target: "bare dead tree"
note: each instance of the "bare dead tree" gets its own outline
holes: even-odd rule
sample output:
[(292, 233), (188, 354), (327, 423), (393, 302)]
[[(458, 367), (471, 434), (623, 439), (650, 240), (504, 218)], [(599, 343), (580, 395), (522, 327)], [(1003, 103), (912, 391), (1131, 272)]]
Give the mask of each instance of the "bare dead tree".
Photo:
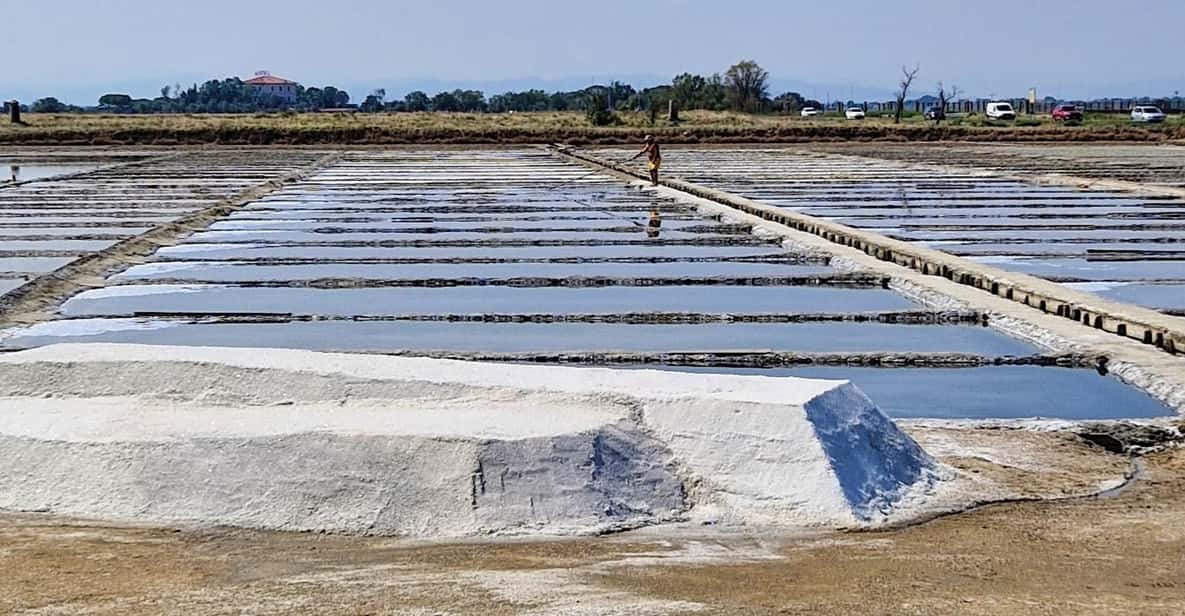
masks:
[(946, 118), (946, 111), (949, 103), (957, 99), (960, 94), (958, 86), (952, 84), (947, 90), (942, 81), (938, 81), (938, 108), (939, 112), (934, 115), (936, 125), (940, 124), (942, 120)]
[(916, 65), (912, 71), (903, 65), (902, 68), (902, 76), (896, 96), (895, 123), (900, 123), (903, 113), (904, 104), (910, 87), (920, 69), (920, 65)]

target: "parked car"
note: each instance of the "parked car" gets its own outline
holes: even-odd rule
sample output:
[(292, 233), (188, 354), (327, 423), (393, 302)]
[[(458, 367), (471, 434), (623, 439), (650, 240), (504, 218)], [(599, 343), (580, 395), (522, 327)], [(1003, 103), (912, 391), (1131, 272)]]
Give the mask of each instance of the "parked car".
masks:
[(864, 110), (859, 107), (848, 107), (845, 111), (845, 115), (848, 120), (860, 120), (865, 119), (866, 115)]
[(1166, 118), (1165, 113), (1156, 106), (1146, 105), (1133, 107), (1131, 114), (1131, 121), (1134, 123), (1157, 123), (1164, 122)]
[(924, 114), (924, 119), (935, 121), (942, 120), (946, 118), (945, 110), (938, 106), (934, 106), (926, 110)]
[(801, 110), (800, 115), (801, 117), (806, 118), (821, 116), (823, 112), (819, 109), (814, 107), (805, 107)]
[(1054, 107), (1051, 113), (1052, 119), (1056, 121), (1073, 122), (1081, 122), (1084, 118), (1082, 111), (1078, 109), (1075, 105), (1065, 104), (1061, 104)]
[(1010, 103), (1004, 102), (989, 102), (986, 108), (985, 114), (988, 119), (1001, 120), (1016, 120), (1016, 113)]

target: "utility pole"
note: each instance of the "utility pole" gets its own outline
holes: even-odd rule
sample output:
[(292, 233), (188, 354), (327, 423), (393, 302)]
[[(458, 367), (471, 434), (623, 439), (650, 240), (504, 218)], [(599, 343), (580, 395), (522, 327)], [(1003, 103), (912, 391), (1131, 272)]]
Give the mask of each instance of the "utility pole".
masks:
[(10, 118), (11, 123), (20, 125), (24, 123), (21, 118), (20, 105), (18, 100), (13, 100), (8, 102)]

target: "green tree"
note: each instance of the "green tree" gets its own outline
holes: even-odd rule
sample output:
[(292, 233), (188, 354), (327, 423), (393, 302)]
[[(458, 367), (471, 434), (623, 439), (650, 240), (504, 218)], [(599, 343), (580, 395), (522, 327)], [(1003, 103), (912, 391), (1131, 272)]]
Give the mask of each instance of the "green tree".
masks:
[(452, 92), (452, 96), (457, 100), (459, 111), (470, 112), (483, 112), (487, 110), (486, 100), (483, 92), (474, 90), (461, 90), (459, 89)]
[(762, 110), (768, 98), (768, 82), (769, 74), (755, 62), (751, 60), (744, 60), (730, 67), (724, 77), (724, 83), (727, 89), (733, 110), (751, 113), (758, 112)]
[(360, 110), (365, 113), (377, 113), (383, 111), (384, 107), (383, 100), (375, 94), (370, 94), (360, 106)]
[(298, 104), (302, 109), (309, 110), (314, 110), (322, 108), (323, 91), (317, 87), (310, 87), (298, 92)]
[(702, 108), (703, 98), (707, 85), (707, 81), (703, 76), (684, 73), (675, 77), (672, 82), (672, 86), (670, 91), (671, 97), (682, 109), (691, 109)]
[(718, 72), (709, 77), (703, 95), (703, 108), (714, 110), (724, 110), (728, 109), (730, 102), (727, 88), (724, 82), (724, 79)]
[(556, 111), (565, 111), (572, 108), (571, 97), (565, 93), (557, 92), (549, 97), (549, 108)]
[(461, 103), (457, 96), (452, 92), (440, 92), (431, 99), (431, 106), (433, 111), (438, 112), (456, 112), (461, 111)]
[(430, 110), (431, 106), (431, 100), (426, 93), (419, 91), (415, 91), (406, 95), (404, 101), (405, 110), (409, 112), (422, 112)]
[(332, 86), (327, 86), (322, 89), (318, 108), (326, 109), (339, 107), (340, 93), (336, 87)]
[(808, 106), (802, 95), (796, 92), (788, 92), (780, 95), (773, 99), (772, 103), (774, 108), (783, 113), (798, 113), (803, 107)]
[(606, 126), (614, 124), (618, 121), (615, 114), (608, 106), (608, 98), (606, 93), (603, 88), (597, 87), (589, 89), (588, 96), (588, 100), (586, 104), (586, 116), (589, 122), (594, 126)]
[(132, 103), (132, 98), (126, 94), (105, 94), (99, 98), (99, 104), (103, 106), (114, 107), (129, 107)]
[(62, 113), (68, 110), (67, 106), (54, 97), (47, 97), (36, 100), (30, 107), (31, 113)]

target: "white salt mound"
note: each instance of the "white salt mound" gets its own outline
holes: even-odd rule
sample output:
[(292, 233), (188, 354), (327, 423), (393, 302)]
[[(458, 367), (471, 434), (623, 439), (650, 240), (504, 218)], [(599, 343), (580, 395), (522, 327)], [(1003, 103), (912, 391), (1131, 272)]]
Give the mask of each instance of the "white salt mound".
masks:
[(290, 351), (120, 345), (60, 345), (0, 356), (0, 509), (47, 512), (119, 521), (216, 524), (269, 529), (435, 536), (458, 536), (491, 533), (590, 533), (681, 520), (788, 527), (859, 527), (906, 519), (920, 508), (940, 474), (939, 466), (852, 384), (837, 381), (607, 369), (512, 365)]

